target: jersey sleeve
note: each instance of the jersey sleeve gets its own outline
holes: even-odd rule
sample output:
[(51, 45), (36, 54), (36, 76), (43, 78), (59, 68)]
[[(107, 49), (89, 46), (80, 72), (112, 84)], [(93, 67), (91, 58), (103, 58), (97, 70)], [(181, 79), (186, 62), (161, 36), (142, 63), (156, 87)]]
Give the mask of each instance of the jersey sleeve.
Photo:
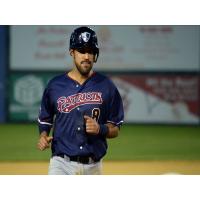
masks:
[(108, 117), (107, 122), (110, 123), (111, 123), (119, 127), (121, 126), (124, 120), (124, 112), (122, 99), (119, 92), (117, 88), (115, 88), (111, 94), (111, 99), (109, 104)]
[(47, 87), (44, 92), (42, 98), (39, 114), (38, 119), (39, 132), (41, 133), (41, 132), (45, 131), (49, 134), (50, 131), (52, 127), (53, 123), (53, 119), (54, 115), (53, 113), (53, 109), (50, 102), (50, 94), (49, 90), (50, 91), (48, 87)]

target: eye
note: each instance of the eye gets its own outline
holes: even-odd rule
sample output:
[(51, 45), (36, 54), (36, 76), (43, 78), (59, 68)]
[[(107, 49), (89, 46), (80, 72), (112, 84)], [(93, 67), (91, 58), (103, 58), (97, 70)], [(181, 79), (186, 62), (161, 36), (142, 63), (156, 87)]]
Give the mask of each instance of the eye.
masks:
[(77, 51), (82, 54), (85, 54), (85, 50), (83, 49), (78, 49)]
[(90, 49), (78, 49), (77, 51), (82, 54), (88, 53), (89, 54), (94, 54), (94, 52)]
[(90, 54), (94, 54), (95, 53), (91, 50), (87, 50), (86, 53)]

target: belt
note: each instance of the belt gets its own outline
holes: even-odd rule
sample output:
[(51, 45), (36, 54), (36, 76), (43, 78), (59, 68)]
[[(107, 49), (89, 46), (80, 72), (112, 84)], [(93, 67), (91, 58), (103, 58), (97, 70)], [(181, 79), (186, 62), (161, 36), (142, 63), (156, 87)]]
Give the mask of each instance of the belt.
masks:
[(70, 161), (72, 161), (84, 164), (90, 164), (100, 161), (98, 160), (88, 156), (70, 156), (63, 154), (58, 154), (55, 156), (57, 156), (68, 159)]

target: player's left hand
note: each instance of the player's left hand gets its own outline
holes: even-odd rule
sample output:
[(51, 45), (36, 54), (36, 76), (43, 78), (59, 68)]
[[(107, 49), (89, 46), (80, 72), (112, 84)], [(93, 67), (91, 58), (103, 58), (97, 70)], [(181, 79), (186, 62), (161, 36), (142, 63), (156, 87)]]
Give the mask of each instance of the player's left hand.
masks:
[(96, 120), (88, 116), (84, 115), (85, 122), (86, 126), (86, 132), (89, 134), (93, 135), (97, 135), (99, 133), (99, 129), (100, 129), (99, 125)]

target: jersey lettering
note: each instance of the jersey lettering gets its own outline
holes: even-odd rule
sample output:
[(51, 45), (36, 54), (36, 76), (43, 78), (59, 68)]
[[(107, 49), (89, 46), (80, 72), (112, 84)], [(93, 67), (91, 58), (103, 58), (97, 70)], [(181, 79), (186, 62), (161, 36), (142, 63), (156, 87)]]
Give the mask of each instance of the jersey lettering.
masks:
[(68, 113), (72, 111), (75, 108), (81, 105), (88, 104), (102, 104), (103, 100), (102, 99), (102, 93), (98, 92), (88, 92), (86, 93), (80, 93), (72, 95), (67, 97), (63, 96), (58, 99), (57, 102), (57, 108), (59, 112)]

